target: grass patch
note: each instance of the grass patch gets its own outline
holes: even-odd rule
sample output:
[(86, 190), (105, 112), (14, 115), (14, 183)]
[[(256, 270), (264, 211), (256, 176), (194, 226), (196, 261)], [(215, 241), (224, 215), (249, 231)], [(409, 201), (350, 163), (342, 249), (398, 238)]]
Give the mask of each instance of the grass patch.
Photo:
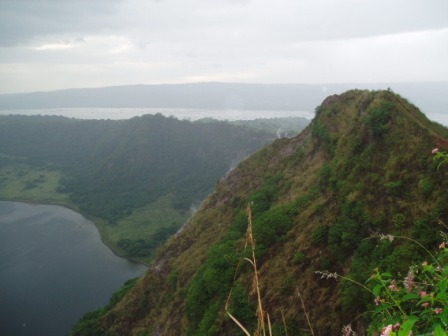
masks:
[(160, 198), (156, 201), (144, 207), (134, 210), (131, 215), (122, 219), (118, 220), (116, 224), (101, 225), (102, 232), (106, 243), (109, 245), (118, 246), (118, 252), (129, 255), (130, 250), (126, 250), (126, 246), (134, 242), (134, 245), (141, 244), (146, 244), (140, 248), (148, 249), (149, 255), (142, 256), (131, 253), (130, 257), (135, 257), (145, 262), (149, 262), (152, 258), (156, 249), (181, 227), (184, 222), (188, 219), (190, 215), (189, 211), (178, 210), (173, 207), (173, 200), (172, 196), (168, 195)]
[[(158, 247), (168, 239), (173, 233), (177, 231), (190, 215), (189, 211), (174, 209), (173, 204), (173, 198), (170, 194), (144, 207), (135, 210), (128, 216), (119, 220), (114, 224), (97, 217), (89, 218), (95, 223), (99, 230), (104, 243), (117, 253), (147, 263), (151, 261)], [(22, 163), (15, 163), (0, 167), (0, 199), (6, 201), (17, 201), (21, 202), (62, 205), (79, 212), (79, 207), (69, 199), (69, 194), (58, 192), (62, 176), (60, 172), (43, 168), (31, 167)]]
[(73, 208), (77, 208), (69, 201), (69, 195), (58, 192), (59, 182), (63, 174), (56, 171), (45, 169), (37, 169), (24, 164), (12, 164), (0, 168), (0, 199), (11, 201), (18, 201), (65, 205)]

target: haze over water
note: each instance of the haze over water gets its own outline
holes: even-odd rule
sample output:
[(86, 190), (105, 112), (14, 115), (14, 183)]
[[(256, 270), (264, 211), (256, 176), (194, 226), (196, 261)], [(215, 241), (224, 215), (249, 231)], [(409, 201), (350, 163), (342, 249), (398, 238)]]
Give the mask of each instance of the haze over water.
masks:
[(14, 336), (19, 335), (41, 336), (56, 335), (66, 335), (70, 329), (84, 314), (107, 304), (112, 293), (120, 288), (125, 281), (142, 275), (147, 270), (145, 266), (132, 263), (115, 255), (101, 242), (99, 234), (94, 224), (77, 213), (63, 207), (47, 205), (36, 205), (8, 202), (0, 202), (0, 335)]
[[(314, 113), (307, 111), (264, 110), (210, 109), (176, 108), (55, 108), (53, 109), (29, 109), (1, 110), (0, 115), (24, 115), (28, 116), (37, 115), (61, 116), (78, 119), (117, 120), (128, 119), (149, 114), (155, 114), (159, 113), (167, 117), (174, 117), (181, 120), (184, 119), (194, 121), (205, 118), (210, 118), (218, 120), (226, 120), (230, 121), (243, 120), (266, 119), (292, 117), (302, 117), (310, 120), (314, 118)], [(428, 118), (448, 127), (448, 113), (427, 113)]]
[(155, 114), (159, 113), (167, 117), (172, 116), (178, 119), (187, 119), (193, 121), (205, 118), (212, 118), (218, 120), (250, 120), (262, 118), (268, 119), (271, 118), (294, 117), (303, 117), (309, 119), (314, 118), (314, 113), (303, 111), (265, 110), (244, 110), (228, 109), (224, 110), (181, 108), (57, 108), (53, 109), (34, 109), (12, 110), (4, 110), (0, 111), (0, 115), (6, 115), (10, 114), (19, 115), (40, 115), (63, 116), (71, 118), (84, 119), (110, 119), (115, 120), (126, 119), (147, 114)]

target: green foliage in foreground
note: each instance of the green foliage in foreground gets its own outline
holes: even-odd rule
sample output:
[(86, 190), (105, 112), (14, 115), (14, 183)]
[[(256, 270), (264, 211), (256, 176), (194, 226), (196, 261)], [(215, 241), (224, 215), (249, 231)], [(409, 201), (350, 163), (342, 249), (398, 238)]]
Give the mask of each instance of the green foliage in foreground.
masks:
[[(405, 277), (397, 279), (390, 273), (378, 270), (367, 282), (372, 290), (376, 307), (372, 313), (373, 319), (369, 329), (370, 333), (374, 334), (380, 331), (382, 335), (398, 336), (405, 335), (425, 335), (446, 336), (448, 331), (448, 248), (446, 234), (442, 234), (443, 240), (437, 252), (430, 252), (420, 242), (412, 240), (426, 252), (426, 258), (424, 262), (411, 265)], [(433, 150), (434, 160), (439, 162), (438, 169), (443, 164), (448, 162), (448, 154), (440, 152), (437, 148)], [(392, 235), (387, 235), (380, 238), (391, 240), (397, 238)], [(448, 227), (443, 224), (445, 231)]]
[(374, 300), (376, 306), (373, 312), (373, 321), (370, 326), (370, 333), (381, 332), (385, 335), (409, 335), (410, 331), (415, 335), (445, 335), (448, 330), (448, 251), (445, 240), (440, 246), (440, 250), (437, 255), (429, 254), (428, 261), (411, 266), (406, 276), (401, 279), (395, 279), (391, 273), (382, 273), (378, 270), (369, 280), (368, 284), (372, 289)]

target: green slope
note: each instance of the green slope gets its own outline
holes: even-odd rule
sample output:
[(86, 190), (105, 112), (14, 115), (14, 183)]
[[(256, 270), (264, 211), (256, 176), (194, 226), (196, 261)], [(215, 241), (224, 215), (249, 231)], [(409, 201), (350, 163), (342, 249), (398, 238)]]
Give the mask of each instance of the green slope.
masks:
[(162, 115), (148, 115), (127, 120), (78, 120), (59, 117), (0, 116), (0, 199), (60, 204), (72, 207), (93, 219), (100, 229), (104, 242), (121, 254), (147, 262), (153, 258), (154, 251), (186, 221), (191, 213), (191, 209), (203, 200), (232, 165), (272, 140), (273, 136), (262, 132), (253, 131), (221, 122), (203, 124), (163, 117)]
[(308, 325), (297, 292), (301, 292), (315, 335), (339, 335), (343, 325), (350, 323), (362, 335), (369, 322), (368, 316), (361, 313), (375, 309), (372, 294), (352, 282), (322, 279), (316, 271), (331, 271), (364, 284), (377, 267), (394, 274), (406, 274), (409, 264), (423, 260), (426, 251), (405, 239), (390, 241), (376, 239), (381, 234), (393, 234), (418, 240), (426, 249), (433, 249), (439, 242), (440, 221), (448, 222), (447, 170), (437, 169), (430, 152), (435, 147), (448, 148), (448, 129), (431, 122), (415, 107), (399, 96), (389, 91), (350, 91), (340, 95), (330, 96), (321, 104), (311, 125), (295, 138), (278, 140), (245, 160), (221, 181), (181, 233), (172, 238), (162, 248), (153, 267), (119, 303), (94, 318), (87, 318), (83, 323), (98, 334), (111, 335), (238, 335), (243, 333), (227, 316), (224, 308), (231, 288), (230, 312), (253, 332), (257, 322), (255, 314), (256, 299), (252, 293), (253, 273), (247, 262), (239, 262), (245, 255), (244, 246), (247, 223), (246, 208), (249, 203), (253, 213), (253, 225), (263, 306), (270, 315), (275, 335), (285, 335), (284, 323), (289, 335), (308, 335)]

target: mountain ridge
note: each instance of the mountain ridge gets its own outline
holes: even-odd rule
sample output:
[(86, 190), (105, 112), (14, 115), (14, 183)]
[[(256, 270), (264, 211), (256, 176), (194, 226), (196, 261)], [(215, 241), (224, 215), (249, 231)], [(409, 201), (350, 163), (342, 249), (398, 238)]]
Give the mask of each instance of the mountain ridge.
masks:
[(340, 95), (330, 96), (316, 109), (316, 116), (307, 128), (292, 139), (280, 139), (255, 153), (222, 179), (215, 191), (202, 205), (186, 227), (163, 246), (152, 268), (114, 308), (93, 319), (87, 315), (80, 325), (105, 334), (138, 335), (233, 335), (239, 332), (231, 320), (225, 318), (224, 304), (233, 287), (230, 305), (231, 313), (251, 330), (256, 324), (254, 300), (250, 294), (252, 276), (249, 268), (243, 267), (235, 274), (239, 261), (244, 255), (244, 237), (247, 225), (246, 208), (249, 203), (252, 208), (263, 305), (270, 314), (275, 336), (284, 334), (283, 320), (290, 335), (306, 334), (307, 325), (297, 294), (299, 288), (315, 332), (324, 335), (338, 335), (343, 325), (351, 322), (361, 335), (366, 328), (369, 319), (358, 315), (367, 309), (372, 309), (373, 299), (369, 293), (347, 281), (338, 282), (322, 279), (314, 272), (320, 270), (335, 272), (362, 283), (371, 275), (375, 266), (394, 273), (405, 273), (410, 263), (424, 258), (419, 248), (404, 241), (387, 242), (374, 238), (387, 233), (418, 239), (427, 248), (435, 247), (439, 228), (435, 219), (448, 222), (447, 174), (436, 168), (431, 156), (431, 149), (437, 144), (447, 144), (448, 130), (430, 121), (414, 106), (391, 91), (365, 91), (353, 90)]

